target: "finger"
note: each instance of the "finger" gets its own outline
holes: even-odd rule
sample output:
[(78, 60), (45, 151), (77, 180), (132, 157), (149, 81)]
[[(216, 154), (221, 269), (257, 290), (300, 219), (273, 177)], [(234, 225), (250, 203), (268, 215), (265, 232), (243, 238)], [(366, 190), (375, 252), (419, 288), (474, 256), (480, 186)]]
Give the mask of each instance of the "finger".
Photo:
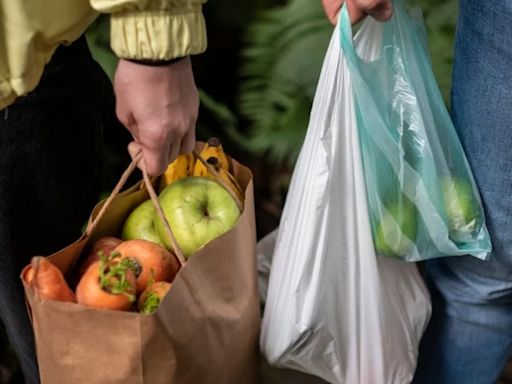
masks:
[[(361, 19), (366, 15), (370, 15), (375, 19), (379, 21), (386, 21), (390, 19), (392, 15), (392, 4), (390, 0), (375, 0), (371, 1), (365, 0), (347, 0), (347, 4), (349, 7), (349, 11), (352, 11), (352, 8), (356, 9), (364, 16)], [(353, 24), (359, 21), (360, 15), (350, 13), (352, 17), (351, 18)]]
[(174, 142), (176, 143), (171, 143), (169, 153), (169, 158), (168, 163), (170, 163), (174, 161), (178, 156), (180, 153), (180, 146), (179, 142)]
[(366, 12), (365, 14), (355, 3), (354, 5), (354, 0), (347, 0), (347, 8), (349, 16), (350, 16), (351, 24), (354, 25), (358, 23), (363, 20), (366, 16)]
[(142, 147), (143, 158), (145, 163), (148, 174), (152, 176), (158, 176), (164, 173), (169, 163), (169, 148), (165, 149), (162, 147), (157, 149), (153, 148)]
[(150, 128), (147, 126), (139, 126), (139, 144), (142, 149), (142, 153), (147, 172), (150, 176), (157, 176), (162, 174), (166, 169), (169, 163), (171, 146), (169, 142), (173, 141), (171, 137), (164, 133), (168, 130), (158, 126), (155, 128)]
[(338, 18), (337, 16), (341, 8), (343, 1), (341, 0), (322, 0), (322, 3), (324, 11), (329, 21), (334, 25), (336, 24)]
[(196, 138), (195, 129), (190, 129), (187, 133), (183, 138), (181, 142), (180, 150), (180, 154), (193, 152), (192, 151), (194, 150), (196, 143)]
[(377, 7), (373, 9), (369, 12), (367, 13), (377, 20), (383, 22), (388, 20), (392, 17), (393, 9), (392, 11), (392, 6), (390, 2), (381, 2)]

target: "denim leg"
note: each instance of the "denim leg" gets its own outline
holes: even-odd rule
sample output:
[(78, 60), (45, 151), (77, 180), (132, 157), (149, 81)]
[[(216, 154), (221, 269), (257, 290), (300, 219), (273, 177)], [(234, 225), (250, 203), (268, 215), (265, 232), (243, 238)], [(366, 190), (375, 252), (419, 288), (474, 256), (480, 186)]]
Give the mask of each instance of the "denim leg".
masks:
[(512, 351), (512, 0), (491, 1), (471, 0), (461, 0), (456, 39), (452, 97), (453, 120), (479, 187), (493, 244), (493, 251), (489, 261), (482, 261), (469, 256), (439, 259), (428, 262), (426, 277), (432, 293), (433, 311), (432, 319), (422, 342), (415, 383), (442, 384), (494, 384)]

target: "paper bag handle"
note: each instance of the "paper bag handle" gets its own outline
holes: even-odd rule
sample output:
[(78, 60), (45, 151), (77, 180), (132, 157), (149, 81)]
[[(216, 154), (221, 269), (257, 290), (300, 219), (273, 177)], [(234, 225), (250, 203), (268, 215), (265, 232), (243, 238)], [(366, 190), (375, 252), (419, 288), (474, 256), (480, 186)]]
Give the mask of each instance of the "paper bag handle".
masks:
[[(157, 213), (162, 221), (167, 235), (170, 240), (176, 256), (181, 266), (186, 265), (186, 260), (180, 247), (163, 212), (157, 195), (154, 189), (149, 176), (146, 171), (145, 165), (142, 160), (142, 152), (139, 152), (134, 158), (122, 175), (118, 182), (94, 219), (86, 228), (85, 235), (90, 236), (114, 199), (122, 189), (129, 177), (133, 172), (139, 163), (142, 170), (144, 182)], [(237, 195), (233, 190), (231, 186), (224, 182), (217, 171), (197, 152), (193, 151), (193, 156), (204, 165), (214, 177), (230, 194), (236, 203), (240, 211), (243, 212), (243, 204)]]
[(140, 152), (132, 161), (127, 168), (123, 173), (116, 185), (96, 216), (88, 225), (85, 231), (85, 236), (89, 237), (92, 233), (103, 216), (105, 212), (111, 204), (113, 200), (118, 194), (125, 184), (129, 177), (133, 172), (137, 166), (138, 161), (139, 162), (142, 155)]
[(157, 213), (159, 217), (163, 223), (165, 231), (170, 240), (175, 254), (179, 261), (181, 268), (186, 264), (186, 260), (180, 247), (165, 216), (160, 204), (158, 197), (154, 189), (148, 174), (147, 174), (144, 162), (142, 160), (141, 165), (143, 176), (144, 181), (149, 194)]
[(159, 201), (148, 174), (147, 174), (144, 162), (142, 160), (142, 152), (139, 152), (134, 158), (122, 175), (118, 182), (94, 219), (88, 226), (85, 232), (85, 236), (90, 236), (109, 207), (114, 199), (122, 189), (129, 177), (133, 172), (139, 163), (141, 167), (143, 175), (144, 183), (157, 212), (157, 213), (164, 224), (164, 229), (169, 237), (175, 254), (179, 262), (182, 267), (186, 264), (186, 260), (181, 249), (178, 244), (174, 236), (167, 220), (160, 205)]

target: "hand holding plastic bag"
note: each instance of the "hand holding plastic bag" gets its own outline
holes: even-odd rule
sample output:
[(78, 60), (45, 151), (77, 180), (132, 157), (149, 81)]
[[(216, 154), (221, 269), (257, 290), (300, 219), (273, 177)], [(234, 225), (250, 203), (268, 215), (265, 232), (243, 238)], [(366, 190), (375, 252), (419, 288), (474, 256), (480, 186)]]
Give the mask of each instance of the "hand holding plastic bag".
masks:
[(346, 58), (353, 87), (354, 106), (362, 156), (369, 210), (376, 252), (382, 255), (398, 257), (413, 261), (438, 257), (469, 254), (485, 259), (491, 250), (491, 244), (478, 191), (467, 161), (434, 77), (429, 57), (424, 26), (420, 15), (409, 15), (402, 0), (393, 2), (394, 14), (390, 21), (381, 24), (367, 19), (364, 29), (372, 29), (371, 38), (380, 40), (379, 46), (363, 43), (354, 45), (347, 10), (343, 7), (340, 18), (340, 41), (343, 53)]

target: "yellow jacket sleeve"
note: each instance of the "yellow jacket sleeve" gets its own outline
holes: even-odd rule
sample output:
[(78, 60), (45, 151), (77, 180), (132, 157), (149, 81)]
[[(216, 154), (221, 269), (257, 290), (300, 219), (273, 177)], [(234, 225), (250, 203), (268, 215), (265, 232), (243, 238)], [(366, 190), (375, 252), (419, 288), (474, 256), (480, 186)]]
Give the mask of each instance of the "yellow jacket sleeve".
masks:
[(206, 48), (207, 43), (205, 22), (202, 13), (202, 4), (207, 0), (90, 0), (91, 6), (99, 12), (111, 14), (111, 47), (119, 58), (136, 59), (167, 60), (202, 53)]
[(201, 53), (206, 49), (206, 30), (201, 5), (207, 0), (0, 0), (0, 109), (5, 108), (19, 96), (24, 95), (34, 89), (39, 81), (45, 64), (49, 61), (59, 44), (69, 44), (80, 36), (97, 15), (98, 11), (111, 14), (111, 44), (114, 51), (121, 58), (137, 59), (166, 60)]

